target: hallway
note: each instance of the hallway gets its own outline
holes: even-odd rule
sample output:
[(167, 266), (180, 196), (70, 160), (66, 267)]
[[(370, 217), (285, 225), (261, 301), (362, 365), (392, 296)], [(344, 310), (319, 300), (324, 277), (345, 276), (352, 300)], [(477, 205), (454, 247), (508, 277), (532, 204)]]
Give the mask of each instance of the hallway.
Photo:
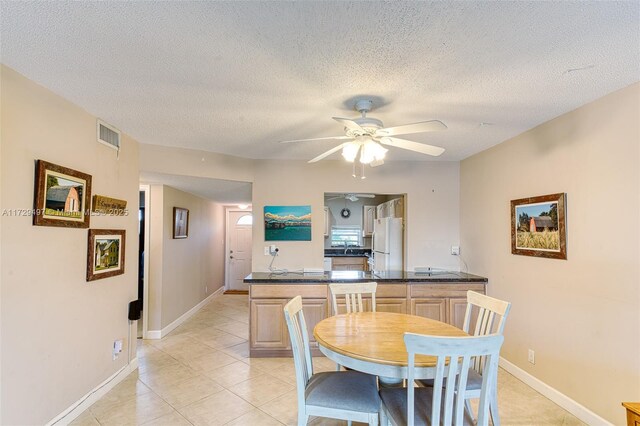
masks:
[[(248, 326), (249, 308), (247, 295), (216, 295), (211, 302), (185, 323), (161, 340), (138, 340), (139, 371), (134, 372), (76, 419), (72, 425), (265, 425), (295, 425), (297, 418), (295, 371), (291, 358), (248, 358)], [(500, 369), (499, 386), (499, 401), (502, 425), (581, 425), (579, 420), (505, 371)], [(332, 371), (336, 366), (324, 357), (314, 358), (314, 371)], [(346, 422), (318, 418), (311, 421), (309, 425), (342, 425)]]

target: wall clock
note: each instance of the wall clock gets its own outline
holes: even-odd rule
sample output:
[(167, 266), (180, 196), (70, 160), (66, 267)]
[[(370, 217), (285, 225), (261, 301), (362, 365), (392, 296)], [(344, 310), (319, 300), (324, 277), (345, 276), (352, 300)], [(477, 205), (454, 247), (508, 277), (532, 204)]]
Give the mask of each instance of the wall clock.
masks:
[(347, 208), (343, 208), (340, 213), (341, 217), (347, 219), (345, 218), (349, 218), (351, 214), (350, 210)]

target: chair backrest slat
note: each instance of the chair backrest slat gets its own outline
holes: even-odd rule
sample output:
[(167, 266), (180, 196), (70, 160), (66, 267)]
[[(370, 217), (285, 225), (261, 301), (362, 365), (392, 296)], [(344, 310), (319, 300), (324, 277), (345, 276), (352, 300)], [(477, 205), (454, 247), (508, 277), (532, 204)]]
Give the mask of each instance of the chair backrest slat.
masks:
[(344, 296), (346, 305), (346, 313), (365, 312), (365, 307), (362, 295), (371, 294), (371, 311), (375, 312), (376, 308), (376, 302), (375, 300), (377, 284), (376, 282), (368, 282), (366, 283), (335, 283), (329, 284), (331, 292), (333, 310), (335, 314), (338, 314), (338, 296)]
[(288, 329), (291, 343), (296, 373), (297, 393), (298, 398), (304, 399), (304, 393), (308, 382), (313, 373), (313, 369), (311, 353), (309, 343), (309, 337), (302, 307), (302, 300), (301, 296), (297, 296), (285, 305), (284, 310), (285, 321)]
[[(431, 336), (405, 333), (404, 339), (408, 354), (408, 383), (413, 383), (414, 376), (415, 354), (431, 355), (437, 357), (432, 400), (432, 408), (428, 424), (441, 425), (462, 425), (464, 421), (464, 405), (465, 401), (469, 366), (473, 358), (486, 358), (486, 363), (487, 374), (483, 374), (483, 379), (478, 417), (478, 425), (488, 425), (489, 415), (489, 402), (497, 373), (499, 352), (504, 339), (503, 335), (493, 334), (484, 336), (452, 337)], [(415, 391), (413, 386), (407, 386), (407, 403), (408, 425), (413, 426), (415, 413), (414, 408)], [(442, 390), (446, 378), (446, 389)]]
[[(472, 291), (467, 291), (467, 304), (463, 326), (464, 331), (475, 336), (481, 336), (495, 333), (502, 335), (510, 309), (511, 303), (494, 298)], [(486, 357), (479, 357), (472, 360), (471, 367), (482, 375), (485, 367)], [(470, 332), (470, 324), (474, 307), (478, 309), (478, 314), (473, 332)]]

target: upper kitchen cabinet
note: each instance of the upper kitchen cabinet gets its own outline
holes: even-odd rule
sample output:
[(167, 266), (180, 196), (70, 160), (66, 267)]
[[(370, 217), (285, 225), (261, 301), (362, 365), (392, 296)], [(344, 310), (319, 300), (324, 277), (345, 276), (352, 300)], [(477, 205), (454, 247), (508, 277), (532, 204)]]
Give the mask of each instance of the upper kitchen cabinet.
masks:
[(374, 224), (376, 212), (376, 206), (368, 205), (363, 205), (363, 213), (362, 217), (363, 223), (362, 225), (363, 229), (363, 236), (368, 237), (372, 236), (374, 228)]
[(376, 216), (378, 218), (384, 218), (388, 217), (397, 218), (404, 218), (404, 203), (403, 198), (394, 198), (378, 205), (377, 207)]
[(324, 236), (327, 237), (330, 235), (330, 222), (329, 207), (325, 206), (324, 207)]

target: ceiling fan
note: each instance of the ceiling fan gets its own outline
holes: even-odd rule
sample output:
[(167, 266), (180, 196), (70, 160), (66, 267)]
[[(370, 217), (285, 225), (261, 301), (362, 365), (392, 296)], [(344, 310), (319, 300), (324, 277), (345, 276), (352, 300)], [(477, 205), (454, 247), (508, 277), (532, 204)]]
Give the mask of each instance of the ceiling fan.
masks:
[(355, 102), (355, 109), (361, 113), (361, 117), (352, 119), (333, 117), (333, 119), (344, 125), (345, 136), (337, 136), (298, 140), (283, 141), (280, 143), (292, 143), (323, 140), (349, 140), (319, 155), (308, 162), (314, 163), (342, 149), (342, 156), (349, 162), (354, 162), (360, 152), (359, 162), (363, 164), (368, 164), (372, 167), (382, 165), (387, 150), (383, 145), (395, 147), (433, 156), (438, 156), (445, 152), (443, 148), (394, 137), (396, 135), (403, 135), (448, 129), (446, 125), (440, 121), (433, 120), (385, 128), (381, 120), (366, 116), (367, 112), (371, 111), (373, 102), (368, 99), (360, 99)]
[(327, 198), (326, 201), (329, 201), (343, 198), (352, 202), (358, 201), (361, 198), (375, 198), (375, 194), (355, 193), (347, 193), (345, 194), (337, 194), (331, 198)]

